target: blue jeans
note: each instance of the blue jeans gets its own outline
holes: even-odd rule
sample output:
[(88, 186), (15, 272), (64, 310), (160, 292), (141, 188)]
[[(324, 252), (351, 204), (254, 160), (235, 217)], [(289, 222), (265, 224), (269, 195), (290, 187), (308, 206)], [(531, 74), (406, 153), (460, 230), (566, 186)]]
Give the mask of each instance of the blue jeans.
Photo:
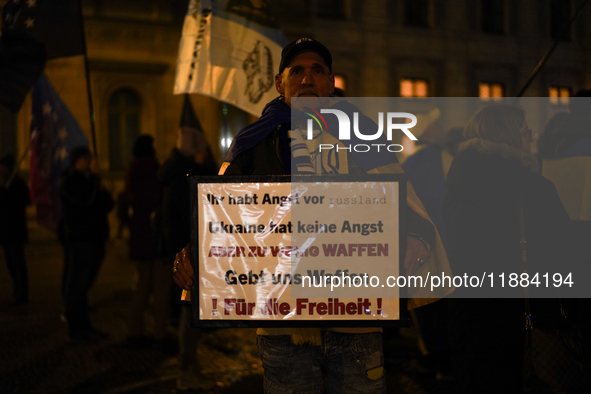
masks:
[(307, 345), (299, 346), (292, 343), (289, 335), (271, 336), (258, 336), (257, 341), (258, 349), (264, 368), (264, 394), (336, 394), (363, 393), (382, 394), (386, 393), (385, 377), (383, 368), (384, 359), (381, 333), (350, 334), (327, 331), (323, 333), (322, 346)]

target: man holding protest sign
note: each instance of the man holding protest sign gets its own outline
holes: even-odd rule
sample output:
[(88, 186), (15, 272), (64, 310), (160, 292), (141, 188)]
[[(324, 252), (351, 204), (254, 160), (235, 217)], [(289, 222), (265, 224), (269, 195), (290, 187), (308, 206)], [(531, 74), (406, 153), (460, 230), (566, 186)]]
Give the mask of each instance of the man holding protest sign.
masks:
[[(309, 392), (314, 393), (386, 393), (381, 327), (319, 329), (315, 328), (291, 327), (258, 329), (258, 347), (265, 371), (265, 393)], [(291, 115), (292, 97), (329, 97), (334, 92), (334, 76), (332, 72), (332, 56), (325, 46), (311, 38), (299, 38), (283, 48), (279, 72), (275, 77), (275, 85), (280, 97), (267, 104), (259, 120), (241, 131), (235, 138), (220, 172), (224, 175), (273, 175), (321, 173), (322, 162), (314, 164), (307, 149), (303, 149), (303, 138), (298, 131), (291, 131)], [(407, 214), (407, 246), (404, 265), (407, 276), (418, 272), (451, 272), (439, 236), (409, 184), (407, 203), (409, 207)], [(339, 154), (347, 155), (346, 168), (333, 168), (331, 174), (364, 173), (403, 173), (394, 155), (356, 155), (343, 149)], [(177, 255), (174, 271), (174, 280), (182, 289), (191, 290), (193, 273), (187, 248)], [(411, 309), (431, 302), (429, 295), (416, 295), (407, 303)], [(349, 110), (352, 105), (347, 103), (342, 109)]]

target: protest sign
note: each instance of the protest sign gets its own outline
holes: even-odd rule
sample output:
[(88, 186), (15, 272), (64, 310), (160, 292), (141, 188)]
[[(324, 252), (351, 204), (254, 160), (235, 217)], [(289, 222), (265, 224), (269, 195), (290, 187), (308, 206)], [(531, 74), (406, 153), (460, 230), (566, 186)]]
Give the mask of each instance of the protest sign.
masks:
[(195, 285), (192, 291), (193, 309), (193, 325), (198, 326), (345, 326), (368, 326), (396, 324), (405, 319), (405, 307), (400, 304), (405, 290), (395, 284), (400, 272), (401, 251), (405, 248), (400, 229), (405, 219), (405, 181), (402, 175), (386, 174), (370, 176), (364, 174), (363, 179), (353, 176), (341, 176), (329, 178), (303, 177), (191, 177), (192, 210), (191, 260), (195, 270)]

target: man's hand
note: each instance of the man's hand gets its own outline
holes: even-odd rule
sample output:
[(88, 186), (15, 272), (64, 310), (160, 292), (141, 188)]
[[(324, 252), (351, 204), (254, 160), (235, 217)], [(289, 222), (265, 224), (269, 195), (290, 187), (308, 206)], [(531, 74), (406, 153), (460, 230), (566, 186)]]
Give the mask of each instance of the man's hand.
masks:
[(173, 271), (173, 278), (176, 285), (185, 290), (191, 290), (193, 283), (192, 279), (194, 272), (190, 262), (190, 245), (187, 245), (182, 251), (176, 254)]
[(407, 276), (414, 275), (419, 268), (423, 265), (426, 258), (428, 257), (429, 253), (425, 245), (417, 236), (413, 235), (407, 235), (407, 245), (406, 254), (404, 262), (405, 274)]

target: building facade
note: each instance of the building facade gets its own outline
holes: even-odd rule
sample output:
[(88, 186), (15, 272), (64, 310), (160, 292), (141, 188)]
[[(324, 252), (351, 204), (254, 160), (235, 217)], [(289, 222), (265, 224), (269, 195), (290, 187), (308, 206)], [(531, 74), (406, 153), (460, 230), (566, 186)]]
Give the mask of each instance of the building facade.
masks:
[[(283, 0), (270, 2), (276, 18), (289, 40), (303, 36), (314, 37), (331, 49), (339, 85), (351, 97), (437, 97), (515, 96), (527, 80), (535, 66), (556, 40), (561, 40), (555, 51), (524, 96), (546, 97), (553, 96), (557, 106), (566, 109), (567, 97), (578, 90), (591, 87), (591, 6), (584, 7), (577, 20), (568, 25), (583, 0), (365, 0)], [(146, 133), (155, 136), (158, 157), (162, 162), (175, 144), (183, 97), (172, 94), (179, 42), (188, 0), (82, 0), (97, 144), (98, 169), (115, 193), (121, 189), (125, 167), (130, 158), (133, 142), (139, 134)], [(83, 56), (51, 60), (46, 67), (46, 73), (89, 137), (91, 126)], [(243, 112), (205, 96), (193, 94), (191, 98), (217, 160), (221, 162), (231, 136), (255, 118)], [(25, 154), (29, 141), (30, 97), (17, 115), (0, 110), (0, 153), (11, 151)], [(28, 166), (25, 159), (22, 170)]]

